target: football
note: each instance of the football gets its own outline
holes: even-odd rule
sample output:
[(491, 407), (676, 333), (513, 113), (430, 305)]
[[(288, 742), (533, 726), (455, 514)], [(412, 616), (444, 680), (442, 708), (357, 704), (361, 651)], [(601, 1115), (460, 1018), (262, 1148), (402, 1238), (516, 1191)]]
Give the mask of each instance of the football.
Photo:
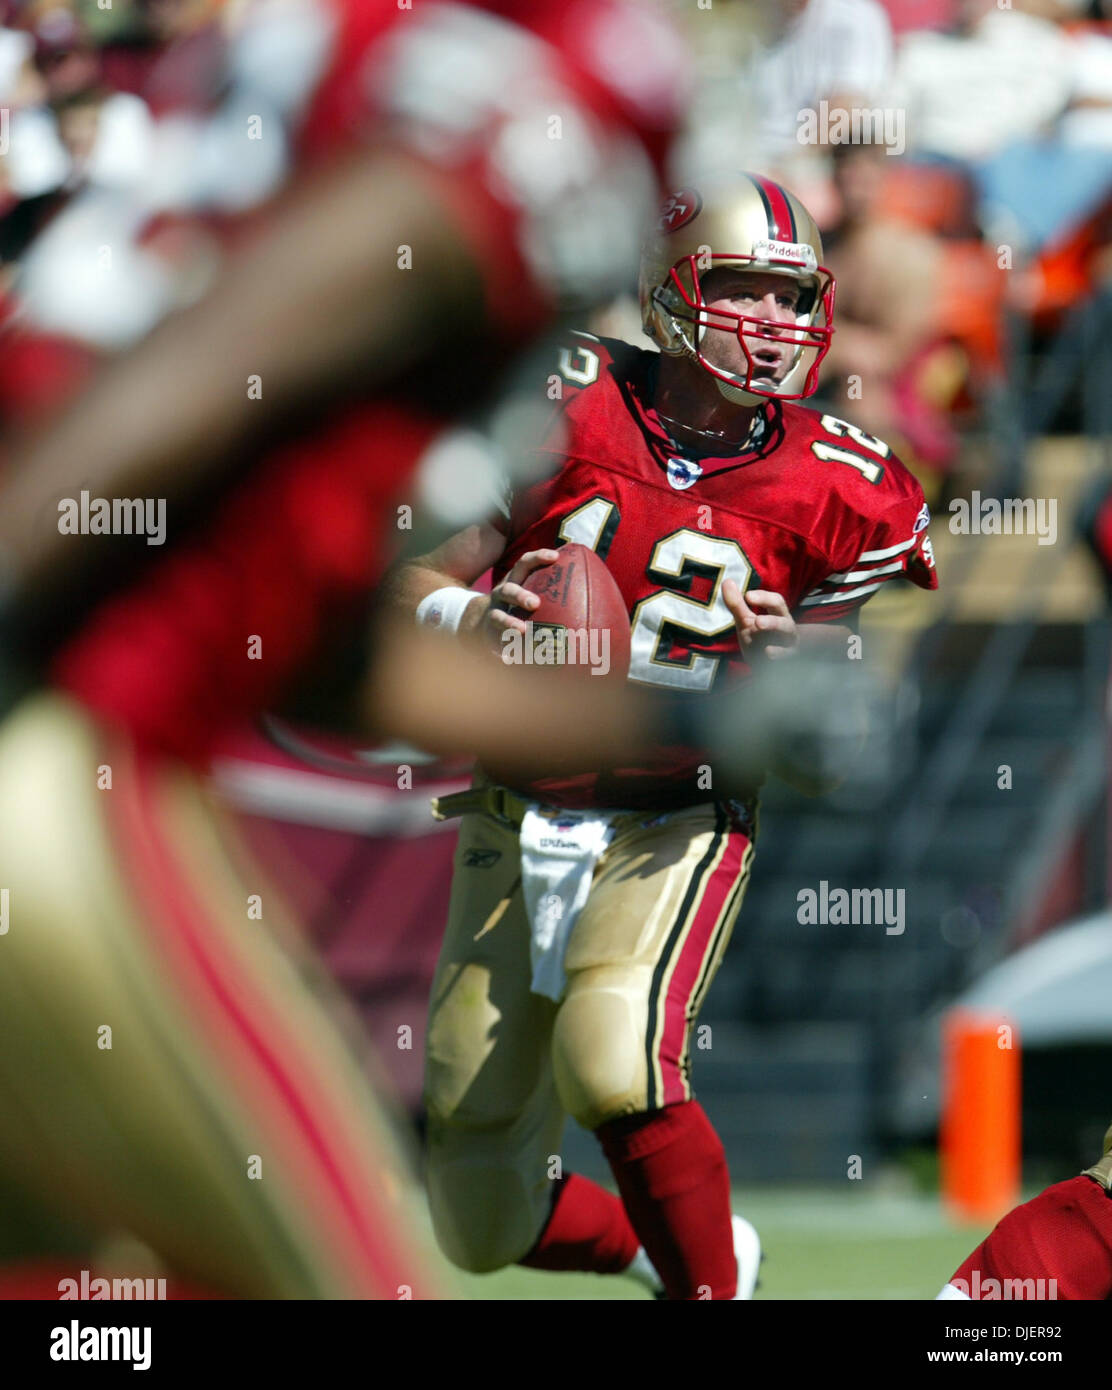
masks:
[(523, 664), (587, 667), (601, 674), (626, 678), (630, 655), (630, 624), (627, 608), (617, 583), (602, 560), (590, 548), (578, 543), (567, 543), (559, 550), (560, 559), (537, 569), (523, 581), (522, 587), (538, 596), (541, 605), (530, 614), (515, 608), (514, 615), (531, 623), (530, 639), (523, 643)]

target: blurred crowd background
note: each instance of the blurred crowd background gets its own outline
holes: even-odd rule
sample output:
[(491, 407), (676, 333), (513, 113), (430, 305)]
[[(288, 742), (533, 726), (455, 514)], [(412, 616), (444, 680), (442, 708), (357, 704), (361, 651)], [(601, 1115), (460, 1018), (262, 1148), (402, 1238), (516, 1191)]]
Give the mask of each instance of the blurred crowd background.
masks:
[[(1014, 1017), (1025, 1047), (1025, 1154), (1057, 1177), (1093, 1160), (1108, 1120), (1112, 927), (1107, 920), (1106, 579), (1112, 572), (1112, 527), (1106, 507), (1112, 416), (1112, 4), (1090, 0), (672, 0), (668, 7), (692, 47), (694, 99), (672, 169), (681, 184), (727, 167), (757, 169), (789, 185), (817, 215), (837, 282), (837, 330), (817, 405), (886, 439), (921, 478), (933, 511), (939, 595), (883, 594), (867, 610), (865, 644), (888, 680), (859, 777), (818, 803), (770, 788), (752, 886), (724, 969), (703, 1013), (714, 1040), (695, 1060), (695, 1082), (727, 1145), (735, 1181), (843, 1179), (847, 1154), (886, 1158), (932, 1143), (939, 1117), (938, 1018), (956, 1001), (967, 999)], [(298, 117), (326, 58), (332, 19), (326, 0), (4, 0), (0, 15), (0, 429), (17, 433), (60, 408), (99, 362), (139, 342), (163, 316), (201, 296), (223, 257), (250, 234), (299, 165)], [(454, 831), (428, 819), (428, 796), (463, 785), (465, 770), (430, 764), (410, 749), (355, 750), (274, 720), (229, 747), (212, 775), (362, 1014), (407, 1106), (419, 1110), (421, 1026), (445, 908)], [(808, 926), (797, 921), (797, 892), (820, 883), (905, 890), (907, 931), (894, 937), (882, 925)], [(1055, 538), (960, 528), (952, 502), (1013, 498), (1055, 501)], [(593, 326), (642, 342), (630, 298), (602, 310)], [(586, 1141), (568, 1162), (592, 1173), (602, 1161)], [(847, 137), (835, 112), (866, 113)]]

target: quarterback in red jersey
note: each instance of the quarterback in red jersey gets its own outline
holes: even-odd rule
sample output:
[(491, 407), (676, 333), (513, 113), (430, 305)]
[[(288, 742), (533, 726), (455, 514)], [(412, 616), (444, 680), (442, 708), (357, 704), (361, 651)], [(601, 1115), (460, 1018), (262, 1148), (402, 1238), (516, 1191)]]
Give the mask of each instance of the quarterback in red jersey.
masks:
[[(732, 1212), (724, 1148), (690, 1089), (690, 1035), (739, 913), (753, 855), (760, 767), (743, 777), (724, 775), (699, 748), (667, 747), (636, 767), (504, 785), (480, 775), (472, 791), (441, 800), (439, 814), (463, 814), (450, 917), (431, 1001), (427, 1051), (428, 1185), (437, 1238), (454, 1262), (477, 1271), (516, 1262), (547, 1269), (654, 1272), (669, 1299), (751, 1297), (760, 1251), (755, 1231)], [(887, 581), (901, 575), (927, 589), (937, 587), (922, 491), (882, 441), (795, 403), (813, 392), (833, 328), (834, 285), (814, 222), (796, 197), (769, 180), (748, 174), (721, 191), (684, 189), (667, 201), (641, 258), (642, 322), (659, 353), (579, 334), (559, 353), (560, 408), (541, 453), (549, 478), (513, 498), (504, 519), (465, 530), (395, 575), (394, 596), (412, 612), (496, 643), (521, 630), (538, 601), (521, 582), (569, 541), (585, 544), (606, 561), (631, 614), (630, 680), (696, 696), (752, 676), (761, 662), (848, 635), (862, 604)], [(553, 1164), (566, 1114), (597, 1135), (616, 1179), (620, 1201), (578, 1175), (555, 1177)], [(496, 582), (489, 597), (466, 589), (489, 566)], [(806, 767), (767, 769), (806, 778)]]

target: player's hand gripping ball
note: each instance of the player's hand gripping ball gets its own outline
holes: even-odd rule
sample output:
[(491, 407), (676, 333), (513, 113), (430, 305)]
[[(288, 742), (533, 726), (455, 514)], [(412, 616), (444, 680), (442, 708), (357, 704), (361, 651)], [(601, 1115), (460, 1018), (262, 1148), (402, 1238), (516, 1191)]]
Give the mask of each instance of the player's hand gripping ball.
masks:
[(537, 566), (521, 580), (519, 588), (539, 600), (535, 605), (510, 608), (509, 617), (519, 620), (503, 634), (502, 657), (510, 664), (551, 665), (623, 678), (628, 674), (630, 654), (630, 625), (627, 607), (617, 584), (602, 560), (586, 546), (570, 542), (552, 553), (557, 558)]

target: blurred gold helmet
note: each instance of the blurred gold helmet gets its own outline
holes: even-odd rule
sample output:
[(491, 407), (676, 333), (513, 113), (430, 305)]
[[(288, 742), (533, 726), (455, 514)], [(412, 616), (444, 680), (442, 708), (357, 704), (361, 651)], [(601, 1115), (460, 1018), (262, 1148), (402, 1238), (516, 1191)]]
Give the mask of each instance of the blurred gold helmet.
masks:
[[(702, 190), (686, 187), (668, 197), (641, 253), (640, 298), (644, 332), (667, 354), (690, 356), (715, 378), (720, 390), (729, 399), (750, 405), (762, 398), (797, 400), (813, 394), (833, 332), (835, 278), (823, 264), (822, 241), (816, 224), (801, 202), (782, 186), (759, 175), (745, 173), (723, 188)], [(788, 276), (800, 286), (794, 325), (754, 316), (708, 309), (699, 275), (721, 267)], [(748, 365), (744, 376), (710, 364), (701, 348), (707, 328), (735, 331)], [(784, 379), (770, 388), (755, 381), (766, 373), (752, 354), (763, 340), (795, 348), (794, 360)]]

